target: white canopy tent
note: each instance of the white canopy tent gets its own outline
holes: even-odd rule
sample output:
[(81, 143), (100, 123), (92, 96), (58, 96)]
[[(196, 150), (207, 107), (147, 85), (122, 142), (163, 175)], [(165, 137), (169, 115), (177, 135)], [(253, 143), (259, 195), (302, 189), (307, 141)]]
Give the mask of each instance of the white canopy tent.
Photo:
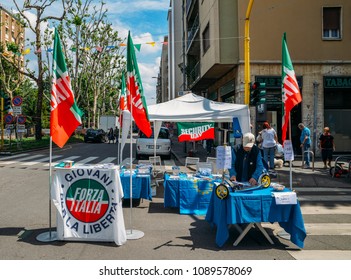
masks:
[[(219, 102), (213, 101), (197, 95), (190, 93), (166, 102), (148, 106), (149, 121), (154, 122), (154, 141), (156, 145), (157, 136), (163, 122), (220, 122), (232, 123), (234, 117), (237, 117), (243, 134), (249, 132), (250, 132), (250, 114), (248, 105)], [(127, 122), (123, 122), (122, 131), (128, 129)], [(122, 138), (122, 146), (124, 146), (123, 140)], [(130, 118), (128, 115), (125, 119)]]
[(155, 122), (160, 122), (164, 121), (171, 122), (224, 122), (233, 123), (233, 117), (237, 117), (243, 134), (250, 131), (250, 115), (248, 105), (227, 103), (213, 101), (197, 95), (190, 93), (166, 102), (148, 106), (149, 120)]

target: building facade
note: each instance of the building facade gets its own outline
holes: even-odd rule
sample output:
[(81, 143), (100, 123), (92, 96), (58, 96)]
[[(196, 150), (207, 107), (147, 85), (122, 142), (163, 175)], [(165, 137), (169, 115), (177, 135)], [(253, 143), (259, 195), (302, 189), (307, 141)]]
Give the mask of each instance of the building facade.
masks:
[[(254, 1), (249, 20), (250, 81), (266, 82), (266, 104), (258, 108), (250, 107), (253, 132), (257, 133), (261, 128), (261, 124), (267, 119), (277, 131), (281, 140), (281, 129), (282, 107), (281, 99), (282, 37), (285, 32), (289, 51), (302, 95), (302, 102), (296, 106), (291, 114), (291, 134), (296, 154), (300, 153), (298, 123), (302, 122), (311, 129), (313, 148), (318, 155), (318, 139), (325, 126), (329, 126), (335, 138), (336, 152), (351, 152), (351, 129), (344, 123), (351, 115), (351, 53), (349, 49), (351, 42), (351, 2), (347, 0), (321, 0), (309, 1), (268, 0), (264, 1)], [(184, 51), (186, 75), (185, 81), (186, 89), (214, 100), (225, 102), (244, 103), (245, 69), (245, 51), (244, 47), (245, 31), (245, 21), (249, 0), (183, 0), (184, 19), (174, 25), (184, 26), (184, 34), (186, 46)]]
[(21, 24), (16, 18), (14, 14), (12, 13), (1, 4), (0, 5), (0, 40), (1, 42), (6, 44), (13, 43), (17, 44), (19, 46), (19, 50), (22, 51), (24, 47), (24, 28)]

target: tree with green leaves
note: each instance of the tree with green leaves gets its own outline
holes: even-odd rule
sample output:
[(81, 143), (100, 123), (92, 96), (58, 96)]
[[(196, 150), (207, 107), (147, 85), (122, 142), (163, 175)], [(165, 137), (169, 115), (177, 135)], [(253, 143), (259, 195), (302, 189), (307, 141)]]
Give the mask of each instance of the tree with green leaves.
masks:
[[(31, 30), (35, 35), (35, 40), (32, 44), (36, 50), (35, 54), (37, 59), (37, 67), (36, 71), (28, 68), (28, 64), (23, 67), (17, 67), (17, 71), (33, 80), (36, 84), (37, 88), (37, 100), (35, 113), (33, 117), (33, 121), (35, 124), (35, 136), (38, 141), (42, 138), (42, 119), (43, 103), (45, 84), (45, 80), (48, 74), (48, 68), (43, 58), (43, 54), (41, 50), (43, 46), (43, 36), (42, 32), (43, 26), (47, 25), (47, 21), (62, 21), (64, 18), (67, 11), (70, 7), (72, 1), (65, 0), (59, 1), (52, 0), (38, 1), (29, 1), (31, 0), (24, 1), (23, 6), (20, 8), (16, 0), (13, 1), (25, 26)], [(46, 15), (47, 9), (55, 3), (53, 2), (60, 2), (62, 6), (62, 10), (58, 17), (56, 12), (55, 15)], [(36, 17), (34, 21), (28, 16), (29, 12), (34, 13)]]
[[(118, 36), (118, 32), (113, 30), (112, 24), (108, 22), (106, 17), (108, 10), (104, 8), (105, 4), (101, 1), (98, 5), (91, 6), (91, 0), (81, 1), (73, 1), (74, 5), (68, 10), (65, 20), (61, 22), (60, 30), (63, 34), (64, 47), (68, 56), (68, 63), (72, 80), (72, 86), (78, 103), (85, 113), (86, 125), (90, 127), (95, 125), (98, 121), (99, 115), (109, 113), (116, 114), (117, 106), (116, 102), (117, 98), (117, 90), (119, 83), (121, 72), (124, 66), (124, 60), (119, 46), (122, 41)], [(65, 43), (71, 41), (75, 44), (71, 47)]]

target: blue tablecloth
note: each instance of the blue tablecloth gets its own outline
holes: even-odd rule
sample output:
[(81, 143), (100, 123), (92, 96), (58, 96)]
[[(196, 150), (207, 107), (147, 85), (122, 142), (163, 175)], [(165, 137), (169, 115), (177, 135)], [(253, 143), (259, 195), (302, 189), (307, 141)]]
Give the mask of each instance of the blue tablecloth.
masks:
[[(135, 199), (139, 199), (141, 198), (146, 199), (152, 201), (151, 179), (151, 175), (139, 175), (133, 174), (132, 177), (132, 198)], [(130, 175), (128, 174), (121, 174), (120, 176), (123, 189), (124, 193), (124, 199), (129, 199), (130, 197)]]
[[(278, 222), (281, 227), (288, 233), (290, 234), (290, 240), (300, 248), (304, 248), (304, 240), (306, 236), (306, 232), (300, 206), (298, 200), (296, 205), (277, 205), (272, 194), (273, 189), (269, 187), (265, 189), (257, 189), (252, 191), (238, 192), (230, 192), (229, 197), (225, 200), (220, 200), (215, 194), (215, 192), (212, 193), (210, 204), (205, 219), (210, 223), (217, 226), (216, 239), (216, 244), (221, 248), (229, 238), (229, 234), (228, 225), (233, 224), (255, 223), (266, 222)], [(286, 189), (283, 191), (291, 191)]]
[(212, 192), (214, 185), (214, 180), (210, 180), (198, 178), (190, 179), (172, 179), (172, 176), (165, 174), (164, 187), (164, 207), (175, 207), (179, 208), (180, 214), (185, 214), (206, 215), (208, 206), (210, 202)]

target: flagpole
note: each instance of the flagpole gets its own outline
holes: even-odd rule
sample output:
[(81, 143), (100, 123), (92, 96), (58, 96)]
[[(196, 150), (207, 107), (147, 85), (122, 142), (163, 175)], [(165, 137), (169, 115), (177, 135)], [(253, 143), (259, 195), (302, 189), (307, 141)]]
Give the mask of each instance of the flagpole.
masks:
[[(290, 160), (289, 163), (290, 161), (289, 167), (290, 165), (289, 176), (290, 190), (292, 190), (292, 161), (290, 158)], [(289, 113), (289, 140), (291, 141), (291, 145), (292, 145), (291, 130), (291, 126), (290, 111)]]
[(52, 221), (51, 208), (51, 195), (52, 175), (52, 136), (50, 136), (50, 140), (49, 164), (49, 199), (48, 203), (49, 209), (49, 232), (44, 232), (40, 234), (36, 237), (37, 240), (43, 242), (47, 242), (56, 241), (57, 239), (57, 233), (56, 231), (52, 231), (52, 226), (51, 219)]
[(137, 230), (133, 230), (132, 213), (133, 208), (132, 205), (132, 193), (133, 195), (132, 188), (132, 170), (133, 172), (132, 163), (132, 151), (133, 153), (132, 145), (132, 141), (133, 137), (132, 136), (133, 132), (132, 125), (132, 120), (133, 102), (132, 97), (130, 97), (131, 101), (130, 102), (130, 111), (131, 115), (130, 120), (130, 229), (128, 230), (126, 230), (126, 234), (127, 240), (133, 240), (142, 238), (144, 236), (144, 232)]
[(120, 141), (122, 125), (121, 122), (121, 117), (122, 113), (120, 109), (119, 120), (119, 127), (120, 125), (118, 135), (115, 136), (118, 137), (116, 140), (118, 144), (117, 157), (117, 165), (120, 165), (121, 163), (121, 154), (120, 156), (121, 150), (121, 145)]

